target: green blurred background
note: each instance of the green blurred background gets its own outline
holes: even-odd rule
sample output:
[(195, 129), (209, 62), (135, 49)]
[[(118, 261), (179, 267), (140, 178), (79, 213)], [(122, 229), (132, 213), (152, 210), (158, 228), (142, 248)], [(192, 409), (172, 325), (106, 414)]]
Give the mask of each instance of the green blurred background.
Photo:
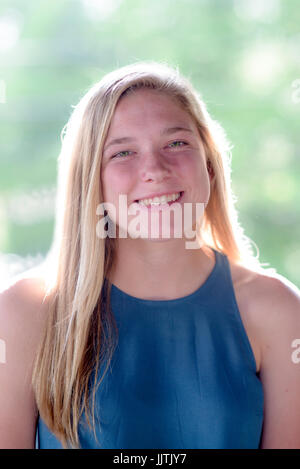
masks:
[(246, 233), (258, 246), (261, 261), (273, 267), (299, 287), (300, 283), (300, 197), (298, 186), (300, 179), (300, 0), (38, 0), (0, 0), (0, 7), (0, 236), (0, 281), (40, 262), (50, 246), (53, 233), (53, 214), (56, 178), (56, 163), (60, 148), (60, 132), (70, 116), (72, 108), (91, 85), (112, 69), (141, 60), (158, 60), (177, 66), (184, 75), (188, 76), (201, 93), (211, 115), (222, 124), (232, 144), (232, 180), (240, 221)]

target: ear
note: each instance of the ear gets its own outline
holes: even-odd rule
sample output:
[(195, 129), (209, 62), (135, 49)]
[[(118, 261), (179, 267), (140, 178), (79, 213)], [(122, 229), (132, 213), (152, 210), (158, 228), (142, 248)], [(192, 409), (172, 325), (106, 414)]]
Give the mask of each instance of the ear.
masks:
[(211, 180), (214, 176), (214, 172), (211, 161), (209, 160), (207, 160), (207, 170), (210, 178)]

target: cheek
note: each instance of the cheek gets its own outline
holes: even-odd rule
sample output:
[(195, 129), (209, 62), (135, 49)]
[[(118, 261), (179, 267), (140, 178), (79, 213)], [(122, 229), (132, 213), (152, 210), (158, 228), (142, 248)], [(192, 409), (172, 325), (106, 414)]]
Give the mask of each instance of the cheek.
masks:
[(108, 202), (113, 201), (116, 203), (119, 194), (128, 194), (130, 187), (132, 183), (132, 173), (125, 168), (113, 167), (109, 167), (104, 169), (101, 176), (101, 180), (103, 195), (104, 200)]
[(198, 156), (194, 158), (188, 159), (182, 162), (181, 167), (181, 173), (184, 178), (187, 182), (187, 184), (191, 189), (194, 194), (202, 201), (208, 200), (210, 191), (210, 183), (208, 173), (206, 168), (206, 164), (201, 157)]

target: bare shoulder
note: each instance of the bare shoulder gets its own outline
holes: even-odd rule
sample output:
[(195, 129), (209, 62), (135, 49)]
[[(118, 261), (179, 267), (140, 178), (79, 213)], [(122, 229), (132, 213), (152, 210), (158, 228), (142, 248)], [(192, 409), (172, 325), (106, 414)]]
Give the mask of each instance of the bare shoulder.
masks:
[(43, 277), (31, 276), (24, 276), (16, 279), (0, 291), (0, 315), (6, 317), (5, 321), (17, 319), (19, 321), (27, 323), (28, 321), (31, 323), (39, 318), (43, 319), (43, 314), (46, 310), (47, 302), (45, 281)]
[(263, 360), (267, 355), (268, 351), (279, 345), (280, 341), (285, 341), (285, 347), (290, 353), (290, 345), (292, 341), (296, 336), (300, 337), (300, 292), (298, 288), (286, 278), (276, 273), (273, 274), (261, 272), (256, 272), (239, 265), (234, 264), (230, 262), (231, 273), (236, 297), (241, 316), (250, 340), (259, 369), (261, 368)]
[[(23, 357), (33, 358), (33, 353), (35, 352), (39, 339), (41, 336), (46, 317), (48, 302), (46, 295), (45, 280), (41, 277), (25, 277), (17, 279), (0, 292), (0, 337), (7, 347), (7, 352), (11, 355), (17, 353), (24, 354)], [(19, 347), (15, 347), (16, 343)]]
[(253, 312), (260, 311), (258, 314), (262, 321), (268, 321), (270, 319), (274, 320), (274, 315), (289, 315), (298, 314), (298, 310), (300, 303), (300, 291), (294, 284), (280, 274), (275, 273), (273, 274), (261, 272), (256, 272), (238, 265), (230, 263), (233, 283), (246, 309)]

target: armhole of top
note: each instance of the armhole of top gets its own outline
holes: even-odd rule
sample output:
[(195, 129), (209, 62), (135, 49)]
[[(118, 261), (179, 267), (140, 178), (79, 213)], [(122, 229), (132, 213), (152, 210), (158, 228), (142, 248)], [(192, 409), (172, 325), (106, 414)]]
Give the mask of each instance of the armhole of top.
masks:
[(39, 415), (38, 417), (36, 427), (35, 444), (35, 449), (40, 449), (39, 434)]
[(257, 374), (260, 372), (257, 369), (257, 365), (255, 355), (249, 338), (244, 324), (241, 316), (233, 284), (232, 276), (230, 266), (228, 259), (226, 255), (224, 255), (224, 262), (226, 263), (226, 267), (228, 271), (228, 276), (231, 292), (233, 307), (232, 314), (236, 320), (235, 322), (237, 325), (241, 333), (241, 340), (244, 344), (248, 352), (249, 360), (254, 372)]

